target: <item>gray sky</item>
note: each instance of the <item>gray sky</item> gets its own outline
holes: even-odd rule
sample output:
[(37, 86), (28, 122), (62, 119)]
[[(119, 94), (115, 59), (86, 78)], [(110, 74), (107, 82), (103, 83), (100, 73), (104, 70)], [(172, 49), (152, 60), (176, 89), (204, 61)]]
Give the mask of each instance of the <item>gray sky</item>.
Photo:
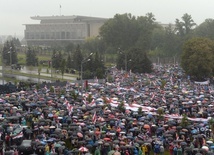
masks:
[(199, 24), (203, 22), (207, 18), (214, 18), (214, 13), (213, 8), (214, 4), (214, 0), (0, 0), (0, 35), (20, 35), (24, 36), (24, 31), (25, 27), (23, 24), (37, 23), (40, 21), (35, 21), (30, 19), (31, 16), (45, 16), (60, 15), (60, 4), (61, 6), (61, 15), (79, 15), (100, 17), (111, 18), (116, 14), (130, 13), (136, 16), (144, 16), (146, 13), (151, 12), (155, 15), (156, 21), (164, 23), (174, 23), (175, 19), (178, 18), (180, 19), (183, 14), (186, 13), (190, 14), (196, 23)]

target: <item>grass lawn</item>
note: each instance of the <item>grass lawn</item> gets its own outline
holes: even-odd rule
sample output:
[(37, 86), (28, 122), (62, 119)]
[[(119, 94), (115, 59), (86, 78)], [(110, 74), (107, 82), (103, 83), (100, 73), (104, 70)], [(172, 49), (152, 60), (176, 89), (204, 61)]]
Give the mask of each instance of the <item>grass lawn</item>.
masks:
[[(18, 56), (18, 63), (22, 65), (25, 65), (26, 63), (26, 54), (24, 53), (18, 53), (17, 58)], [(37, 55), (38, 59), (38, 62), (42, 61), (46, 61), (51, 60), (51, 56), (49, 55)]]

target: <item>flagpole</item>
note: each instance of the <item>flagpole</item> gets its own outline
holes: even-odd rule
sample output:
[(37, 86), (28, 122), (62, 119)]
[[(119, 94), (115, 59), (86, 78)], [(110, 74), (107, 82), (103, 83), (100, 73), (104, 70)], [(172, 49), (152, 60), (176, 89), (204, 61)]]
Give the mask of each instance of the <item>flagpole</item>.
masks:
[(59, 9), (60, 13), (60, 17), (61, 15), (61, 4), (60, 7), (60, 11)]

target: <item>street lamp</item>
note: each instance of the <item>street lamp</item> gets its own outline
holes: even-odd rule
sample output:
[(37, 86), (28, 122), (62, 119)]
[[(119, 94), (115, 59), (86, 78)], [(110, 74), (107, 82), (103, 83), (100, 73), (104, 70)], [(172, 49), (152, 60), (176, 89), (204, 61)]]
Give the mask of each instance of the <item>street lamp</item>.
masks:
[(4, 86), (4, 64), (3, 51), (2, 52), (2, 57), (1, 55), (2, 61), (2, 83)]
[(12, 47), (10, 47), (10, 51), (7, 53), (10, 53), (10, 61), (11, 73), (12, 71)]
[(81, 61), (81, 95), (83, 95), (83, 64), (91, 60), (91, 59), (88, 58), (93, 55), (93, 53), (89, 53), (91, 54), (86, 58)]

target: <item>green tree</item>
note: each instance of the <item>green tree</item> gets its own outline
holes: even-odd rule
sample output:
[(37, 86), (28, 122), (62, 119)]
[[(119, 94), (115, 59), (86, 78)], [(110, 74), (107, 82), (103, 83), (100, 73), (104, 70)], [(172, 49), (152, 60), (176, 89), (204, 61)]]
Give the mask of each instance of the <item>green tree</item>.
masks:
[(76, 49), (73, 54), (73, 59), (74, 69), (78, 70), (79, 71), (80, 71), (81, 65), (82, 59), (83, 61), (83, 57), (80, 47), (80, 45), (77, 45)]
[(26, 65), (29, 66), (37, 66), (38, 64), (38, 58), (36, 54), (38, 52), (33, 49), (29, 47), (26, 53)]
[[(144, 50), (144, 51), (148, 51), (151, 50), (152, 36), (153, 30), (159, 25), (154, 21), (156, 20), (153, 14), (151, 13), (147, 13), (146, 16), (141, 16), (137, 18), (137, 22), (138, 30), (137, 28), (139, 35), (137, 41), (135, 42), (135, 46)], [(133, 46), (128, 46), (131, 47)]]
[(15, 47), (21, 47), (21, 43), (19, 39), (14, 37), (13, 39), (12, 37), (12, 41)]
[(40, 82), (40, 76), (42, 68), (41, 66), (38, 66), (38, 76), (39, 74), (38, 78), (38, 82)]
[(147, 53), (142, 50), (143, 49), (137, 48), (131, 48), (128, 52), (127, 57), (127, 61), (130, 60), (130, 62), (128, 66), (127, 67), (128, 70), (130, 70), (135, 73), (150, 73), (152, 70), (152, 63), (147, 56)]
[(210, 128), (212, 131), (212, 137), (214, 134), (214, 119), (212, 118), (208, 120), (208, 125), (209, 123)]
[(13, 41), (6, 41), (4, 44), (3, 50), (2, 54), (3, 52), (3, 58), (4, 62), (6, 65), (15, 64), (18, 62), (17, 56), (17, 52), (14, 43), (13, 45)]
[(139, 107), (138, 110), (138, 115), (142, 116), (141, 115), (143, 114), (142, 107)]
[(58, 52), (54, 51), (53, 50), (52, 58), (52, 62), (51, 60), (52, 66), (52, 68), (54, 68), (58, 70), (59, 70), (63, 59), (61, 51)]
[(178, 34), (183, 37), (184, 36), (191, 33), (194, 27), (195, 26), (196, 26), (195, 22), (194, 21), (191, 16), (192, 15), (190, 15), (186, 13), (181, 17), (182, 21), (181, 21), (178, 19), (177, 18), (175, 22), (176, 26), (176, 29)]
[(61, 76), (62, 74), (62, 80), (63, 78), (63, 74), (64, 76), (66, 66), (66, 62), (65, 59), (62, 59), (60, 66)]
[(69, 54), (75, 49), (75, 45), (73, 43), (69, 43), (65, 48), (65, 52), (69, 53)]
[(164, 116), (164, 109), (161, 107), (160, 106), (157, 110), (157, 114), (159, 114), (157, 116), (159, 120), (163, 120), (164, 118), (163, 114)]
[(206, 78), (210, 77), (214, 75), (214, 43), (212, 40), (205, 38), (194, 38), (192, 39), (191, 39), (184, 44), (182, 56), (181, 60), (181, 64), (186, 73), (187, 74), (193, 77), (194, 79), (199, 80), (204, 80), (204, 78)]
[(66, 65), (67, 69), (69, 69), (70, 70), (73, 66), (73, 59), (72, 59), (70, 54), (68, 54), (67, 60), (66, 63), (67, 61)]
[(180, 124), (183, 128), (188, 126), (190, 122), (189, 121), (187, 115), (184, 114), (181, 120), (181, 123)]
[(125, 109), (124, 102), (122, 102), (118, 105), (118, 109), (122, 112), (125, 113)]
[(136, 18), (130, 14), (126, 14), (128, 13), (124, 14), (121, 14), (123, 15), (117, 14), (114, 16), (114, 18), (108, 20), (100, 29), (100, 35), (104, 42), (106, 42), (108, 46), (109, 45), (117, 49), (119, 47), (125, 49), (126, 49), (134, 45), (137, 40), (139, 35), (138, 32), (138, 28)]
[(214, 40), (214, 19), (206, 19), (206, 20), (197, 27), (196, 27), (194, 32), (195, 36), (200, 37), (204, 37)]
[(106, 49), (106, 45), (102, 38), (98, 36), (99, 37), (94, 37), (88, 38), (86, 39), (84, 44), (83, 45), (84, 50), (90, 53), (92, 52), (95, 53), (93, 52), (98, 52), (100, 54), (105, 54)]

